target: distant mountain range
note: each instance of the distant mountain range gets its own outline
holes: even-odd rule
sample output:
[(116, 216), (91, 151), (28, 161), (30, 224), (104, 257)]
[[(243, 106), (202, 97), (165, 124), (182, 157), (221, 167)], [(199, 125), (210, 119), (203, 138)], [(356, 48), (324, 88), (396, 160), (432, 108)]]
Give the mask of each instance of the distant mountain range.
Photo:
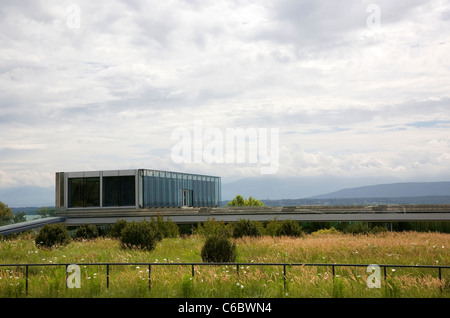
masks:
[(32, 207), (55, 206), (55, 191), (54, 187), (23, 186), (25, 187), (19, 187), (3, 189), (0, 189), (0, 201), (6, 204), (10, 207)]
[(377, 185), (365, 186), (344, 189), (325, 194), (314, 196), (311, 198), (318, 199), (332, 199), (355, 198), (383, 198), (406, 197), (444, 196), (450, 196), (450, 182), (408, 182), (404, 183), (380, 184)]
[[(312, 179), (301, 182), (297, 180), (276, 180), (268, 186), (265, 182), (253, 180), (251, 183), (247, 180), (241, 180), (232, 184), (233, 185), (223, 186), (222, 197), (227, 201), (232, 193), (240, 194), (245, 197), (252, 196), (259, 199), (265, 204), (271, 206), (325, 205), (351, 205), (396, 204), (450, 204), (450, 182), (407, 182), (385, 183), (373, 185), (359, 186), (346, 188), (336, 191), (325, 192), (324, 189), (336, 187), (339, 184), (348, 183), (350, 184), (359, 181), (349, 179), (344, 181), (331, 179), (326, 182), (326, 180), (316, 180)], [(307, 194), (321, 190), (326, 193), (316, 195), (300, 196), (300, 194)], [(270, 194), (277, 194), (284, 193), (285, 197), (270, 199)], [(247, 181), (249, 186), (245, 187)]]

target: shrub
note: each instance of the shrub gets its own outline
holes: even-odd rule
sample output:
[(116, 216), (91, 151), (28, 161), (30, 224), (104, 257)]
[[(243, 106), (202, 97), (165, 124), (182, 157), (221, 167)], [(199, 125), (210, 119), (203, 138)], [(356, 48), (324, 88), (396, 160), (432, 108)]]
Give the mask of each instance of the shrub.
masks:
[(311, 233), (313, 235), (330, 234), (340, 234), (341, 232), (333, 227), (332, 227), (328, 229), (321, 229)]
[(284, 220), (280, 222), (280, 226), (277, 228), (276, 233), (277, 236), (301, 236), (302, 234), (302, 229), (299, 223), (293, 220), (287, 219), (289, 220)]
[(208, 218), (206, 222), (202, 223), (199, 223), (197, 227), (194, 232), (196, 234), (206, 237), (217, 235), (219, 235), (227, 237), (231, 237), (232, 233), (232, 229), (230, 225), (226, 225), (223, 221), (216, 221), (213, 217), (212, 219)]
[(241, 219), (237, 222), (233, 223), (232, 227), (233, 229), (233, 238), (237, 238), (245, 236), (261, 236), (263, 233), (263, 228), (261, 223), (260, 222), (243, 219)]
[(165, 222), (162, 215), (158, 215), (155, 220), (152, 216), (151, 221), (151, 225), (156, 233), (159, 240), (163, 238), (173, 238), (178, 236), (179, 234), (179, 230), (177, 224), (175, 223), (169, 218)]
[(45, 225), (41, 228), (40, 228), (39, 232), (35, 238), (35, 244), (38, 246), (50, 248), (55, 246), (59, 246), (66, 245), (70, 242), (70, 236), (69, 232), (64, 224), (59, 223), (57, 224), (49, 224)]
[(277, 220), (277, 218), (274, 218), (274, 219), (268, 222), (265, 227), (265, 233), (266, 235), (275, 236), (277, 235), (278, 228), (280, 227), (280, 221)]
[(152, 250), (156, 245), (158, 239), (157, 234), (154, 229), (150, 222), (144, 220), (139, 222), (134, 221), (126, 224), (121, 233), (121, 240), (124, 247), (133, 248), (137, 248), (147, 250)]
[(236, 245), (232, 242), (230, 238), (224, 236), (218, 235), (214, 235), (206, 238), (205, 244), (202, 248), (201, 253), (202, 260), (205, 262), (216, 262), (220, 263), (225, 262), (234, 262), (236, 255)]
[(387, 228), (386, 228), (382, 226), (375, 226), (370, 229), (370, 233), (374, 234), (385, 233), (387, 232)]
[(356, 224), (351, 224), (345, 227), (343, 231), (344, 233), (356, 235), (357, 234), (367, 234), (370, 232), (369, 228), (367, 224), (359, 223), (354, 223)]
[(83, 225), (77, 228), (74, 234), (74, 238), (79, 239), (90, 239), (97, 238), (99, 235), (98, 227), (92, 224), (83, 224)]
[(110, 235), (115, 238), (119, 238), (121, 237), (121, 233), (124, 228), (127, 224), (126, 220), (122, 219), (118, 220), (117, 220), (115, 224), (111, 227)]

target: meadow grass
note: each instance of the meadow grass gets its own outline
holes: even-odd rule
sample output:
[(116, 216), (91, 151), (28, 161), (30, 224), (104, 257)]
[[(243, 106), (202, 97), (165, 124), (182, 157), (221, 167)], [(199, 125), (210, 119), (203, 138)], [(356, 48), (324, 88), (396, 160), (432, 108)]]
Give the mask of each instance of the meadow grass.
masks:
[[(366, 282), (368, 275), (365, 267), (336, 267), (334, 277), (330, 266), (286, 266), (286, 274), (281, 265), (267, 266), (250, 265), (254, 263), (393, 264), (416, 265), (450, 265), (450, 235), (443, 233), (399, 232), (390, 232), (373, 235), (327, 234), (317, 235), (306, 235), (300, 238), (263, 236), (259, 237), (245, 237), (234, 240), (237, 246), (237, 263), (250, 263), (237, 269), (235, 265), (196, 265), (192, 277), (191, 266), (172, 265), (168, 266), (151, 266), (150, 281), (148, 265), (111, 265), (109, 269), (109, 288), (106, 288), (106, 266), (81, 266), (81, 288), (67, 288), (65, 266), (29, 266), (28, 293), (25, 293), (25, 271), (23, 267), (0, 267), (0, 297), (120, 297), (209, 297), (250, 297), (254, 298), (305, 297), (323, 298), (334, 297), (362, 297), (366, 298), (395, 297), (450, 298), (450, 269), (443, 269), (440, 281), (436, 269), (408, 268), (388, 268), (386, 280), (382, 279), (381, 288), (368, 288)], [(200, 254), (204, 241), (203, 237), (194, 235), (184, 238), (166, 238), (159, 242), (154, 250), (150, 251), (123, 248), (118, 240), (110, 238), (99, 238), (85, 241), (75, 240), (65, 246), (49, 249), (35, 247), (32, 233), (15, 239), (0, 241), (0, 259), (3, 264), (21, 264), (42, 263), (47, 264), (70, 263), (76, 264), (89, 263), (125, 263), (129, 262), (166, 263), (202, 262)]]

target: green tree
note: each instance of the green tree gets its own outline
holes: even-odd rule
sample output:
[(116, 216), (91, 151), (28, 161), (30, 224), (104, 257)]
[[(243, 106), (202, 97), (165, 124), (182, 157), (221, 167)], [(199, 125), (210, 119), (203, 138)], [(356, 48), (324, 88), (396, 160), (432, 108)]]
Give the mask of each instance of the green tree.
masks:
[(243, 196), (239, 195), (238, 194), (235, 198), (228, 203), (229, 206), (264, 206), (264, 205), (261, 201), (256, 199), (251, 196), (247, 199), (244, 199)]
[(25, 222), (26, 220), (25, 212), (21, 211), (23, 212), (19, 212), (14, 215), (13, 223), (14, 221), (14, 223), (18, 223)]
[(11, 209), (7, 205), (0, 201), (0, 225), (6, 225), (12, 223), (13, 219), (14, 219), (14, 215)]
[(56, 211), (57, 210), (53, 208), (43, 207), (41, 209), (36, 212), (43, 218), (51, 216), (54, 216)]

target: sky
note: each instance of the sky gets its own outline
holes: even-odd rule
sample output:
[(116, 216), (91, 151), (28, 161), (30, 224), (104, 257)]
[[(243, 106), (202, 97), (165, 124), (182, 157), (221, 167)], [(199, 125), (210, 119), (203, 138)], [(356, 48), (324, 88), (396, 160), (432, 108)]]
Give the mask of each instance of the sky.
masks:
[[(335, 0), (304, 1), (300, 0), (130, 1), (10, 1), (0, 0), (0, 189), (26, 186), (53, 187), (56, 171), (135, 169), (140, 168), (220, 175), (223, 182), (270, 174), (277, 177), (320, 177), (326, 175), (365, 178), (385, 176), (407, 181), (450, 180), (450, 2), (438, 0), (379, 1)], [(227, 151), (229, 133), (238, 129), (258, 134), (242, 142), (249, 152), (240, 162), (237, 153)], [(257, 158), (250, 155), (250, 145), (257, 145)]]

